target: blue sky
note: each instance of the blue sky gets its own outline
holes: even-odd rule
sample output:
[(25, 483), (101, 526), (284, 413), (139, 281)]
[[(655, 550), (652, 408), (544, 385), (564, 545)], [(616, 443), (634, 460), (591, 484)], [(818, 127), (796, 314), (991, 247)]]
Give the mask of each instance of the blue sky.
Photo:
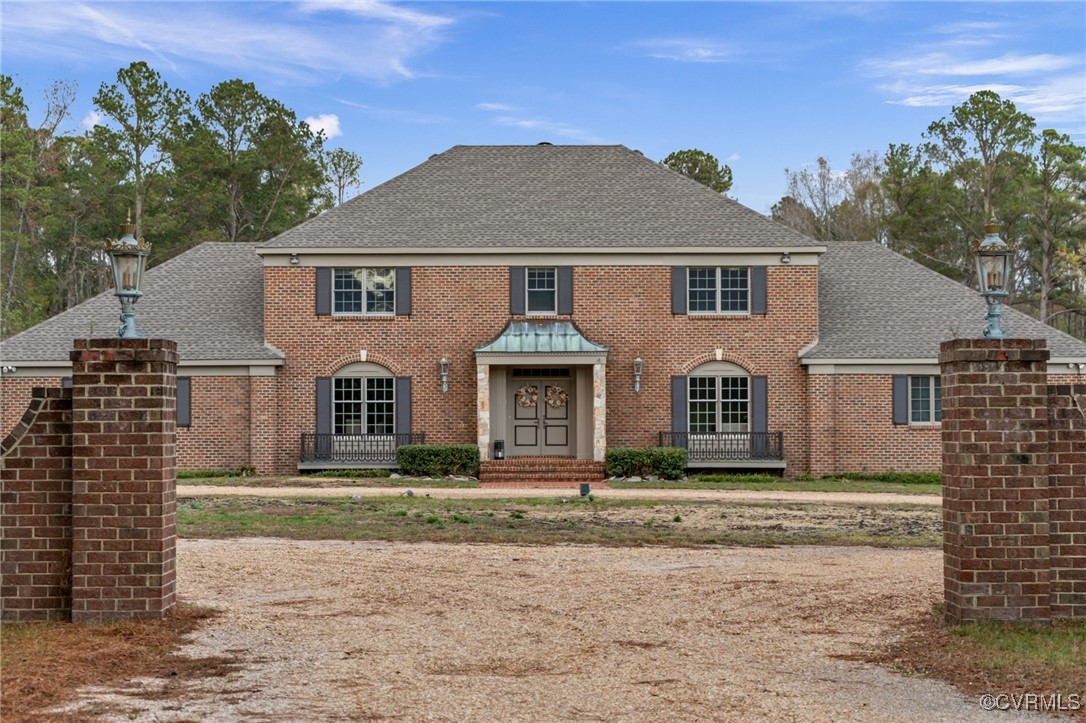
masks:
[(1086, 2), (1061, 3), (505, 2), (396, 3), (367, 0), (280, 2), (2, 2), (0, 67), (16, 78), (34, 111), (52, 80), (76, 81), (79, 91), (68, 129), (95, 121), (92, 98), (101, 82), (113, 82), (118, 68), (145, 59), (171, 84), (195, 96), (221, 81), (240, 76), (326, 130), (330, 147), (342, 146), (362, 155), (365, 191), (455, 144), (622, 143), (658, 160), (674, 150), (697, 147), (731, 165), (736, 179), (730, 195), (764, 214), (785, 191), (785, 168), (800, 168), (822, 155), (843, 170), (854, 151), (883, 150), (891, 143), (917, 143), (924, 129), (977, 89), (992, 88), (1038, 119), (1039, 128), (1053, 127), (1086, 143)]

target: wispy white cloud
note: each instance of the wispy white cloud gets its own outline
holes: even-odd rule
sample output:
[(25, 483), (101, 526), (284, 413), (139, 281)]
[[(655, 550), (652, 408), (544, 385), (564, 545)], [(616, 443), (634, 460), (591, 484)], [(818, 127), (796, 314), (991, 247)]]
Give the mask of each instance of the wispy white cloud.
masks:
[(1082, 59), (1071, 55), (1036, 54), (1028, 55), (1012, 53), (990, 58), (963, 59), (946, 52), (932, 52), (917, 56), (892, 59), (874, 59), (865, 62), (868, 70), (876, 74), (891, 75), (908, 75), (912, 74), (950, 76), (1007, 75), (1027, 75), (1052, 72), (1067, 69), (1082, 63)]
[(507, 112), (512, 112), (517, 109), (513, 106), (501, 103), (481, 102), (476, 104), (476, 108), (484, 111)]
[(733, 60), (738, 54), (735, 48), (715, 41), (684, 38), (671, 38), (669, 39), (653, 39), (640, 42), (635, 45), (654, 58), (681, 62), (704, 63), (719, 63)]
[(591, 143), (597, 143), (602, 142), (600, 138), (589, 132), (566, 123), (536, 118), (520, 118), (509, 116), (500, 116), (495, 118), (495, 122), (504, 126), (549, 133), (559, 137), (573, 139)]
[(437, 28), (452, 24), (452, 18), (424, 13), (378, 0), (314, 0), (300, 3), (299, 9), (307, 13), (318, 13), (336, 10), (352, 14), (359, 17), (375, 19), (420, 28)]
[(384, 108), (355, 102), (340, 98), (334, 98), (335, 101), (346, 106), (360, 110), (370, 117), (386, 120), (391, 120), (399, 122), (426, 125), (446, 123), (452, 119), (446, 116), (392, 108)]
[(315, 135), (319, 133), (323, 132), (326, 139), (334, 138), (343, 135), (338, 115), (334, 114), (319, 114), (321, 115), (305, 117), (304, 121)]
[[(232, 72), (273, 78), (279, 82), (317, 82), (334, 73), (384, 83), (416, 76), (410, 62), (442, 41), (442, 31), (453, 23), (453, 19), (371, 0), (259, 4), (247, 3), (4, 3), (4, 54), (39, 57), (45, 47), (51, 56), (78, 61), (90, 56), (132, 60), (134, 47), (142, 50), (148, 60), (183, 74), (190, 67), (209, 65)], [(307, 21), (299, 23), (298, 14), (306, 15)]]
[(1044, 52), (1001, 52), (1015, 29), (1002, 22), (972, 21), (940, 25), (930, 29), (935, 39), (885, 56), (865, 59), (859, 65), (859, 72), (875, 80), (877, 88), (886, 94), (888, 103), (916, 107), (948, 107), (962, 102), (979, 90), (991, 90), (1012, 101), (1022, 110), (1045, 122), (1063, 119), (1082, 119), (1086, 114), (1086, 98), (1081, 91), (1086, 85), (1086, 63), (1079, 55), (1061, 55)]
[(741, 159), (741, 155), (737, 153), (733, 153), (727, 157), (726, 160), (730, 162), (734, 162), (739, 160)]

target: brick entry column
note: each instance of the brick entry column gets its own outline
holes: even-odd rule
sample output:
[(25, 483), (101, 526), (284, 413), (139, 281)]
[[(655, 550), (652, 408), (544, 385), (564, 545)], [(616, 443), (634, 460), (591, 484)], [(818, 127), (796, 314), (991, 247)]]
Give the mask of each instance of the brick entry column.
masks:
[(1046, 368), (1049, 355), (1044, 340), (957, 339), (941, 344), (944, 543), (944, 577), (945, 617), (950, 622), (994, 620), (1042, 621), (1050, 619), (1048, 439)]
[(176, 343), (159, 339), (77, 339), (70, 357), (73, 363), (72, 412), (73, 545), (72, 562), (73, 591), (72, 622), (165, 617), (175, 605), (176, 383)]

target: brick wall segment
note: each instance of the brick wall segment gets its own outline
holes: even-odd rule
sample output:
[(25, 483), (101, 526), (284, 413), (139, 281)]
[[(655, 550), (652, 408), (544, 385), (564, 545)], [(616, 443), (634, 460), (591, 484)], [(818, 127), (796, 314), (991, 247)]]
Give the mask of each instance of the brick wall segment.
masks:
[[(570, 319), (587, 339), (608, 347), (607, 391), (607, 446), (656, 446), (659, 432), (671, 429), (670, 376), (686, 373), (688, 363), (719, 348), (749, 360), (751, 374), (769, 376), (769, 430), (783, 431), (789, 475), (800, 474), (807, 467), (807, 375), (798, 362), (798, 353), (817, 337), (817, 266), (768, 266), (768, 315), (693, 317), (671, 314), (670, 266), (574, 266), (574, 309)], [(475, 443), (477, 439), (475, 349), (494, 340), (510, 322), (508, 266), (413, 267), (411, 316), (387, 317), (318, 317), (315, 313), (315, 268), (265, 266), (265, 339), (287, 355), (279, 377), (276, 472), (297, 471), (300, 433), (314, 431), (314, 379), (328, 374), (331, 360), (358, 360), (360, 350), (367, 350), (369, 360), (395, 360), (396, 374), (413, 377), (412, 430), (424, 432), (430, 443)], [(436, 362), (444, 356), (450, 361), (449, 391), (442, 395)], [(640, 354), (645, 364), (640, 393), (633, 392), (632, 361)]]
[(1044, 340), (1014, 340), (959, 339), (942, 343), (940, 357), (943, 383), (944, 597), (948, 622), (971, 622), (987, 620), (1046, 621), (1052, 616), (1049, 534), (1048, 418), (1046, 368), (1048, 353)]
[(71, 391), (66, 389), (38, 387), (32, 390), (30, 402), (20, 420), (0, 445), (0, 622), (68, 621), (71, 614), (72, 505), (71, 434)]
[[(79, 622), (133, 618), (158, 618), (170, 613), (176, 601), (175, 557), (176, 537), (176, 343), (167, 340), (147, 339), (77, 339), (71, 357), (73, 363), (72, 414), (72, 621)], [(113, 385), (95, 384), (94, 374), (112, 377)]]

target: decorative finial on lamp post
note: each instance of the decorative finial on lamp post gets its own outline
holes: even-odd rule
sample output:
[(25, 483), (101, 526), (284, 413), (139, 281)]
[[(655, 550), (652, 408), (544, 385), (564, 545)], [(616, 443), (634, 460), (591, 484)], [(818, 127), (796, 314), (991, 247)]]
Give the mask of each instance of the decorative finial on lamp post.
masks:
[(973, 249), (976, 259), (978, 279), (980, 291), (988, 306), (987, 321), (983, 334), (985, 338), (1000, 339), (1006, 338), (1000, 324), (1003, 311), (1002, 302), (1008, 296), (1007, 283), (1009, 276), (1009, 260), (1011, 252), (1010, 246), (999, 236), (1000, 226), (994, 217), (985, 226), (985, 238), (974, 243)]
[(122, 237), (116, 240), (107, 240), (106, 244), (110, 259), (113, 274), (116, 296), (120, 299), (122, 311), (120, 316), (121, 324), (118, 330), (118, 338), (139, 338), (135, 325), (135, 304), (142, 295), (141, 287), (143, 273), (151, 246), (144, 240), (135, 238), (136, 225), (131, 222), (131, 214), (130, 209), (125, 223), (121, 225)]

